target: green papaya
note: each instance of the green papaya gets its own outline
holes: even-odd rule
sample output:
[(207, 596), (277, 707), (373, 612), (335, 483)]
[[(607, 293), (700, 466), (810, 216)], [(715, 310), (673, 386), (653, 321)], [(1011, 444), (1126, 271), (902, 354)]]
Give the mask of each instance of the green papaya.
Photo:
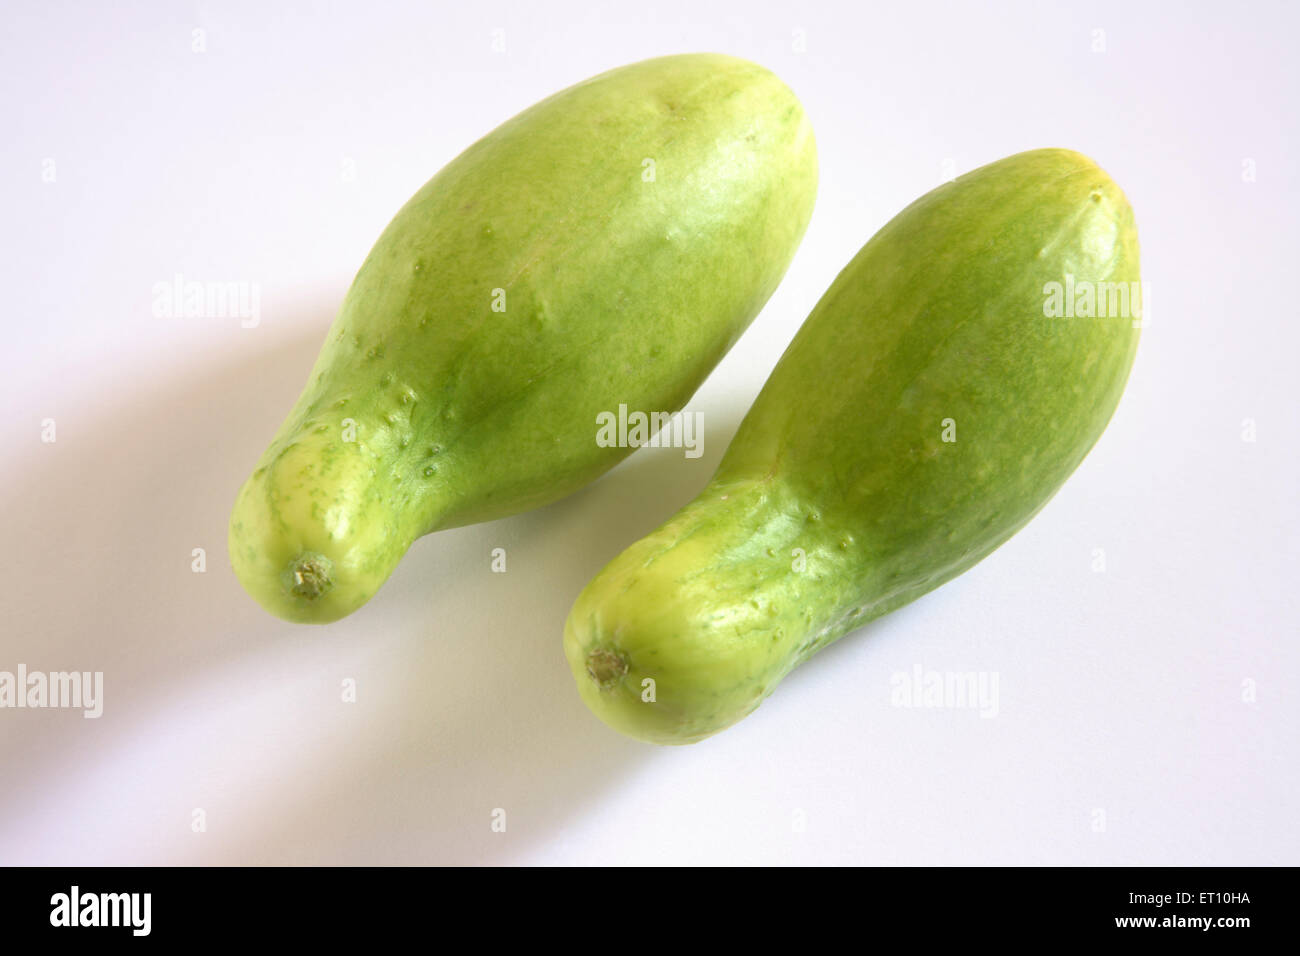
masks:
[(790, 670), (841, 636), (937, 587), (986, 557), (1045, 505), (1098, 439), (1118, 403), (1136, 351), (1140, 312), (1138, 244), (1131, 206), (1115, 183), (1089, 159), (1072, 151), (1050, 149), (1019, 154), (980, 168), (924, 195), (882, 228), (842, 271), (802, 326), (749, 411), (710, 482), (698, 497), (602, 569), (576, 600), (565, 626), (565, 650), (584, 701), (613, 728), (646, 741), (665, 744), (697, 742), (750, 714)]
[(320, 623), (339, 619), (368, 601), (420, 535), (538, 507), (573, 492), (614, 465), (631, 450), (597, 443), (597, 422), (621, 404), (649, 413), (678, 411), (759, 311), (780, 281), (808, 224), (815, 196), (818, 166), (810, 123), (796, 98), (778, 78), (756, 64), (721, 55), (680, 55), (644, 61), (597, 76), (543, 100), (473, 144), (416, 193), (386, 228), (356, 276), (301, 396), (238, 495), (229, 526), (230, 560), (245, 589), (271, 612), (290, 620)]

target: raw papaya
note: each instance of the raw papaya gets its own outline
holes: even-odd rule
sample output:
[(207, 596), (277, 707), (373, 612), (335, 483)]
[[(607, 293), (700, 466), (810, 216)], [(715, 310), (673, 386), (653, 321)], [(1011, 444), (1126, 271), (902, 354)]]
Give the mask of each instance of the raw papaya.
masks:
[(433, 531), (501, 517), (552, 502), (593, 480), (632, 450), (596, 442), (598, 416), (625, 405), (648, 413), (680, 409), (763, 306), (785, 272), (810, 218), (818, 174), (810, 122), (790, 89), (761, 66), (722, 55), (681, 55), (640, 62), (590, 79), (539, 102), (469, 147), (416, 193), (383, 232), (351, 285), (304, 391), (238, 495), (229, 526), (229, 557), (244, 588), (271, 612), (293, 621), (328, 622), (350, 613), (372, 597), (416, 538)]
[(1133, 211), (1120, 189), (1096, 164), (1074, 151), (1051, 149), (1022, 153), (982, 167), (926, 194), (885, 225), (846, 266), (801, 327), (746, 416), (710, 483), (698, 497), (600, 571), (576, 600), (566, 624), (564, 646), (582, 698), (611, 727), (643, 740), (664, 744), (696, 742), (748, 715), (793, 668), (844, 634), (934, 589), (990, 554), (1044, 506), (1093, 446), (1116, 408), (1133, 362), (1141, 325), (1138, 247)]

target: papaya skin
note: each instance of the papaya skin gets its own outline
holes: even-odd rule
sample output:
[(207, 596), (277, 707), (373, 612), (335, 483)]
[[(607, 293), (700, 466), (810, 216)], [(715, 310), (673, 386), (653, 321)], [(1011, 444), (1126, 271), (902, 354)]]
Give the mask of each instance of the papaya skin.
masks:
[[(565, 626), (564, 647), (584, 702), (613, 729), (658, 744), (695, 743), (751, 713), (788, 672), (839, 637), (937, 587), (992, 553), (1045, 505), (1096, 442), (1115, 410), (1136, 354), (1140, 306), (1107, 318), (1048, 317), (1049, 282), (1139, 282), (1138, 242), (1132, 209), (1117, 185), (1089, 159), (1066, 149), (1021, 153), (976, 170), (917, 199), (876, 234), (840, 274), (800, 329), (746, 416), (709, 485), (697, 498), (602, 569), (576, 600)], [(592, 660), (601, 662), (602, 681), (592, 676)]]
[(681, 408), (756, 315), (783, 277), (811, 216), (817, 182), (816, 151), (810, 124), (795, 96), (770, 71), (722, 54), (691, 54), (644, 61), (591, 78), (536, 104), (472, 145), (416, 193), (389, 225), (361, 266), (302, 394), (236, 498), (227, 540), (232, 564), (245, 589), (272, 613), (291, 621), (325, 623), (347, 615), (369, 600), (417, 538), (433, 531), (502, 517), (548, 504), (586, 485), (632, 450), (597, 445), (597, 416), (624, 403), (631, 409), (672, 412)]

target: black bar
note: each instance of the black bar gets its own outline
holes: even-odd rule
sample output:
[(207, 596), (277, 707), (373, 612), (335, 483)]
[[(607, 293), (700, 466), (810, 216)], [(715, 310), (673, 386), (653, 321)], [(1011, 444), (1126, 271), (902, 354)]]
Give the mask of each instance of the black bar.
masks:
[[(425, 940), (450, 942), (448, 927), (467, 923), (490, 928), (494, 939), (516, 928), (585, 942), (594, 922), (614, 921), (651, 948), (667, 946), (685, 923), (706, 922), (701, 932), (730, 934), (733, 941), (769, 925), (820, 938), (835, 925), (856, 940), (992, 941), (1121, 940), (1182, 944), (1199, 938), (1229, 945), (1279, 936), (1292, 927), (1287, 907), (1296, 876), (1291, 869), (1231, 868), (1029, 869), (1013, 868), (766, 870), (642, 872), (631, 869), (595, 874), (577, 869), (546, 874), (497, 872), (482, 868), (460, 873), (437, 872), (437, 868), (101, 868), (4, 869), (0, 914), (7, 942), (26, 939), (42, 944), (73, 936), (78, 945), (192, 941), (338, 943), (348, 938), (371, 941), (402, 937), (412, 928), (439, 929)], [(118, 926), (70, 926), (74, 885), (77, 889), (78, 921), (118, 918)], [(148, 926), (144, 934), (144, 894), (148, 894)]]

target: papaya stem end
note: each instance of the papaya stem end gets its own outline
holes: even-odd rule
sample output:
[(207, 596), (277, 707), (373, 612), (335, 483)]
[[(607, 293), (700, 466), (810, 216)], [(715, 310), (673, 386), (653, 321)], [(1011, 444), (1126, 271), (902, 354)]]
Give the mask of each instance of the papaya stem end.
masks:
[(282, 584), (292, 594), (313, 602), (331, 589), (334, 583), (332, 576), (333, 564), (329, 558), (318, 553), (306, 551), (292, 560), (282, 574)]
[(588, 674), (599, 686), (603, 690), (609, 690), (625, 676), (628, 670), (628, 662), (620, 653), (606, 648), (597, 648), (588, 655), (586, 661), (586, 669)]

